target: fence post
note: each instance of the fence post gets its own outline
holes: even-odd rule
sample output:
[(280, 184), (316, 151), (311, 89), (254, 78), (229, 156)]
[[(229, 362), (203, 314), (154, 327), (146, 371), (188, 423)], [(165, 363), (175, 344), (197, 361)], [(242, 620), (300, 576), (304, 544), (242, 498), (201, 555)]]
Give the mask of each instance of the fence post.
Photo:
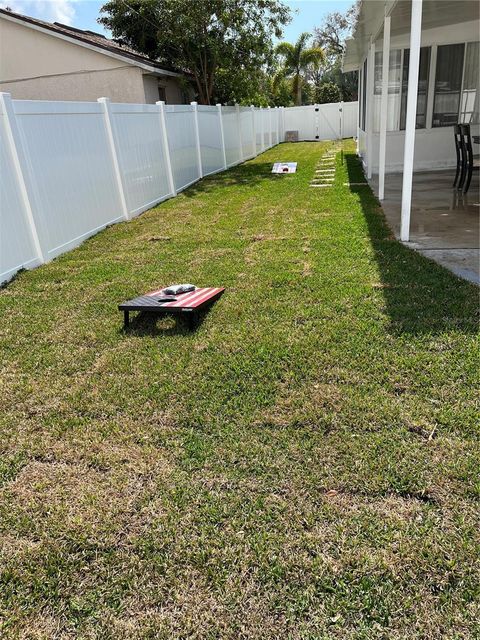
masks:
[(203, 178), (203, 172), (201, 154), (200, 137), (199, 133), (198, 112), (198, 104), (195, 100), (190, 103), (193, 108), (194, 122), (196, 142), (197, 153), (197, 157), (199, 170), (199, 179)]
[(117, 150), (115, 140), (111, 111), (110, 98), (106, 97), (102, 97), (97, 100), (102, 106), (108, 142), (114, 170), (115, 177), (123, 215), (126, 221), (130, 219), (122, 176), (118, 158)]
[(220, 130), (222, 146), (224, 170), (227, 169), (226, 151), (225, 146), (225, 141), (223, 123), (222, 111), (222, 107), (221, 103), (217, 103), (217, 107), (219, 115)]
[(340, 103), (340, 139), (343, 140), (344, 124), (344, 119), (345, 115), (344, 108), (344, 103), (342, 100)]
[(167, 177), (170, 191), (172, 196), (176, 196), (177, 192), (175, 186), (171, 162), (168, 140), (166, 124), (165, 111), (165, 101), (157, 101), (156, 104), (159, 108), (159, 112), (161, 133), (164, 149), (165, 162), (167, 171)]
[(269, 147), (270, 149), (273, 145), (272, 144), (272, 128), (271, 113), (271, 109), (269, 105), (267, 108), (268, 117), (269, 135)]
[(237, 104), (235, 104), (236, 109), (237, 123), (238, 131), (238, 135), (240, 154), (240, 162), (243, 162), (244, 159), (243, 154), (242, 138), (241, 127), (241, 123), (240, 106)]
[(10, 93), (0, 92), (0, 104), (5, 117), (5, 126), (7, 137), (7, 143), (9, 147), (14, 169), (17, 179), (20, 192), (26, 215), (30, 233), (36, 254), (41, 263), (49, 262), (48, 252), (43, 242), (36, 225), (35, 218), (27, 184), (26, 160), (14, 111)]
[(257, 154), (256, 149), (256, 137), (255, 116), (255, 109), (254, 105), (251, 105), (250, 108), (251, 112), (252, 124), (252, 137), (253, 141), (252, 146), (253, 155), (255, 158)]
[(262, 154), (265, 150), (264, 137), (264, 118), (263, 109), (264, 108), (260, 107), (260, 113), (261, 133), (261, 152)]

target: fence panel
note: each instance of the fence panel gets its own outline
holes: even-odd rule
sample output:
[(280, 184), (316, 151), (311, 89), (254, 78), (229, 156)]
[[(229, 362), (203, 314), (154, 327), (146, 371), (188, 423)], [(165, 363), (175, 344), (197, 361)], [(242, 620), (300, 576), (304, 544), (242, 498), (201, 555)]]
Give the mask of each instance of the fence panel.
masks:
[(159, 107), (155, 105), (142, 105), (111, 103), (111, 109), (114, 132), (119, 163), (123, 181), (128, 210), (130, 215), (137, 215), (170, 195), (165, 155), (166, 151), (163, 142)]
[(268, 109), (262, 109), (263, 131), (263, 145), (264, 149), (268, 149), (270, 146), (270, 114)]
[(241, 159), (239, 144), (237, 112), (236, 107), (231, 107), (227, 106), (222, 108), (222, 114), (227, 165), (229, 167), (239, 163)]
[(344, 138), (355, 137), (357, 136), (358, 110), (358, 102), (349, 102), (347, 103), (343, 103), (343, 112), (342, 133)]
[(179, 191), (187, 187), (198, 179), (198, 166), (195, 127), (193, 115), (193, 107), (190, 105), (167, 105), (165, 108), (165, 114), (167, 131), (172, 168), (176, 190)]
[(33, 240), (31, 235), (19, 185), (10, 152), (6, 126), (6, 115), (1, 112), (0, 117), (0, 261), (0, 283), (10, 278), (22, 267), (28, 268), (39, 263)]
[(253, 127), (252, 110), (249, 108), (240, 108), (240, 121), (243, 159), (254, 157), (256, 154), (255, 142), (253, 138)]
[(284, 125), (285, 131), (298, 131), (298, 140), (325, 140), (352, 137), (357, 135), (357, 118), (358, 102), (351, 103), (335, 103), (284, 108)]
[(219, 123), (218, 107), (214, 106), (210, 106), (198, 105), (198, 117), (203, 175), (207, 175), (219, 171), (223, 168), (223, 160), (222, 141)]
[(169, 105), (164, 107), (166, 142), (162, 116), (163, 103), (153, 105), (111, 104), (106, 98), (94, 103), (11, 100), (7, 93), (0, 99), (0, 281), (8, 279), (20, 268), (32, 266), (61, 254), (108, 225), (144, 211), (157, 203), (198, 180), (201, 173), (205, 175), (239, 163), (243, 159), (253, 157), (283, 140), (286, 130), (298, 130), (300, 140), (331, 139), (356, 135), (358, 103), (334, 104), (287, 108), (249, 108), (198, 106), (198, 146), (195, 119), (195, 105)]
[(255, 143), (256, 151), (257, 155), (262, 152), (263, 146), (263, 120), (262, 109), (256, 107), (254, 111), (255, 122), (256, 144)]
[(341, 118), (342, 112), (340, 111), (341, 107), (341, 103), (333, 103), (331, 104), (323, 104), (317, 106), (318, 110), (316, 113), (317, 117), (316, 128), (316, 135), (320, 140), (335, 139), (339, 139), (341, 136)]
[(313, 106), (303, 106), (301, 107), (295, 107), (285, 108), (285, 131), (298, 131), (298, 140), (315, 140), (315, 110)]
[(52, 258), (66, 251), (106, 226), (123, 219), (122, 211), (109, 149), (102, 106), (97, 103), (51, 102), (14, 100), (13, 104), (20, 134), (27, 157), (30, 171), (29, 179), (33, 190), (33, 206), (40, 225), (47, 230), (47, 255)]

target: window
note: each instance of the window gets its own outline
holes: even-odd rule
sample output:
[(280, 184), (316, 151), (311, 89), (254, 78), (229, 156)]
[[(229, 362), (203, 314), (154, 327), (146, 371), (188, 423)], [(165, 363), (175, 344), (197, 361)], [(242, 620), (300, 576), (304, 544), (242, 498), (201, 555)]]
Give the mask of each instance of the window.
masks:
[(362, 89), (362, 69), (359, 69), (358, 76), (358, 97), (359, 107), (358, 105), (359, 111), (359, 128), (361, 128), (362, 118), (362, 109), (361, 98), (363, 94)]
[[(416, 119), (416, 129), (426, 128), (426, 115), (428, 95), (429, 72), (430, 66), (430, 47), (422, 47), (420, 50), (419, 71)], [(410, 49), (404, 50), (404, 58), (402, 78), (402, 88), (400, 118), (400, 129), (404, 131), (406, 123), (406, 117), (408, 86), (409, 62), (409, 57)]]
[(158, 88), (159, 100), (162, 101), (166, 102), (166, 92), (165, 87), (163, 87), (159, 85)]
[(467, 44), (466, 50), (464, 76), (461, 103), (460, 122), (474, 124), (480, 124), (479, 103), (479, 70), (480, 42), (471, 42)]
[(362, 82), (362, 112), (361, 129), (366, 132), (366, 103), (367, 81), (367, 59), (365, 59), (363, 67)]
[(438, 46), (437, 55), (434, 102), (432, 123), (432, 127), (438, 127), (451, 126), (457, 123), (460, 103), (460, 94), (462, 82), (462, 76), (464, 52), (465, 47), (463, 43), (448, 45)]
[[(389, 58), (388, 98), (387, 123), (387, 131), (398, 130), (398, 123), (400, 103), (401, 58), (401, 50), (391, 50)], [(382, 81), (383, 52), (375, 52), (374, 80), (374, 119), (373, 130), (378, 132), (380, 128), (380, 120)]]

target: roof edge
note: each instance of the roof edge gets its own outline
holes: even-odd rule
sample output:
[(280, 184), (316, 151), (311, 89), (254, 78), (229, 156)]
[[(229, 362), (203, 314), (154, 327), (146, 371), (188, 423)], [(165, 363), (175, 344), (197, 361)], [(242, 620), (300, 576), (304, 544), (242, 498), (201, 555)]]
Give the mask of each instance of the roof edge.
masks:
[[(60, 30), (52, 23), (48, 23), (20, 14), (0, 8), (0, 19), (3, 18), (7, 20), (67, 41), (104, 54), (110, 57), (123, 61), (127, 61), (131, 64), (147, 71), (175, 77), (185, 77), (189, 74), (171, 70), (164, 67), (159, 63), (149, 60), (141, 55), (119, 50), (114, 52), (110, 47), (82, 38), (80, 33), (66, 33)], [(111, 39), (105, 38), (107, 44)]]

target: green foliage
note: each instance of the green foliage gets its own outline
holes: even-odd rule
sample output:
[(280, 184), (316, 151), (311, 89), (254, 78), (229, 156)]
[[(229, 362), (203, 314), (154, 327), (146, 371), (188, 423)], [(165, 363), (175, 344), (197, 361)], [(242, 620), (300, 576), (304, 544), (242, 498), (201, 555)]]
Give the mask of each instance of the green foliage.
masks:
[(318, 69), (320, 65), (324, 60), (324, 52), (319, 46), (307, 47), (308, 40), (312, 37), (306, 32), (301, 34), (296, 43), (292, 44), (287, 42), (280, 43), (276, 48), (276, 53), (282, 57), (283, 61), (283, 67), (281, 72), (283, 76), (290, 79), (291, 83), (291, 90), (295, 100), (296, 105), (302, 105), (302, 90), (307, 82), (306, 75), (309, 70), (314, 69)]
[[(166, 63), (191, 74), (200, 104), (210, 104), (214, 96), (221, 96), (228, 101), (240, 100), (248, 96), (248, 75), (254, 75), (271, 60), (273, 51), (272, 36), (281, 37), (283, 25), (289, 22), (290, 9), (280, 0), (212, 0), (195, 2), (191, 0), (130, 0), (129, 4), (122, 0), (110, 0), (102, 6), (99, 22), (112, 31), (113, 35), (152, 58)], [(216, 86), (217, 74), (220, 80)]]
[(321, 83), (332, 83), (338, 86), (342, 100), (347, 101), (357, 100), (358, 94), (358, 72), (343, 73), (341, 69), (342, 57), (345, 50), (345, 40), (351, 33), (355, 23), (358, 4), (354, 4), (346, 13), (334, 12), (326, 16), (322, 24), (314, 29), (314, 40), (317, 46), (322, 47), (325, 53), (325, 61), (323, 66), (311, 74), (311, 79), (318, 93)]
[(315, 102), (319, 104), (329, 103), (333, 103), (341, 101), (342, 97), (340, 89), (336, 84), (329, 82), (324, 82), (314, 88), (314, 92)]

